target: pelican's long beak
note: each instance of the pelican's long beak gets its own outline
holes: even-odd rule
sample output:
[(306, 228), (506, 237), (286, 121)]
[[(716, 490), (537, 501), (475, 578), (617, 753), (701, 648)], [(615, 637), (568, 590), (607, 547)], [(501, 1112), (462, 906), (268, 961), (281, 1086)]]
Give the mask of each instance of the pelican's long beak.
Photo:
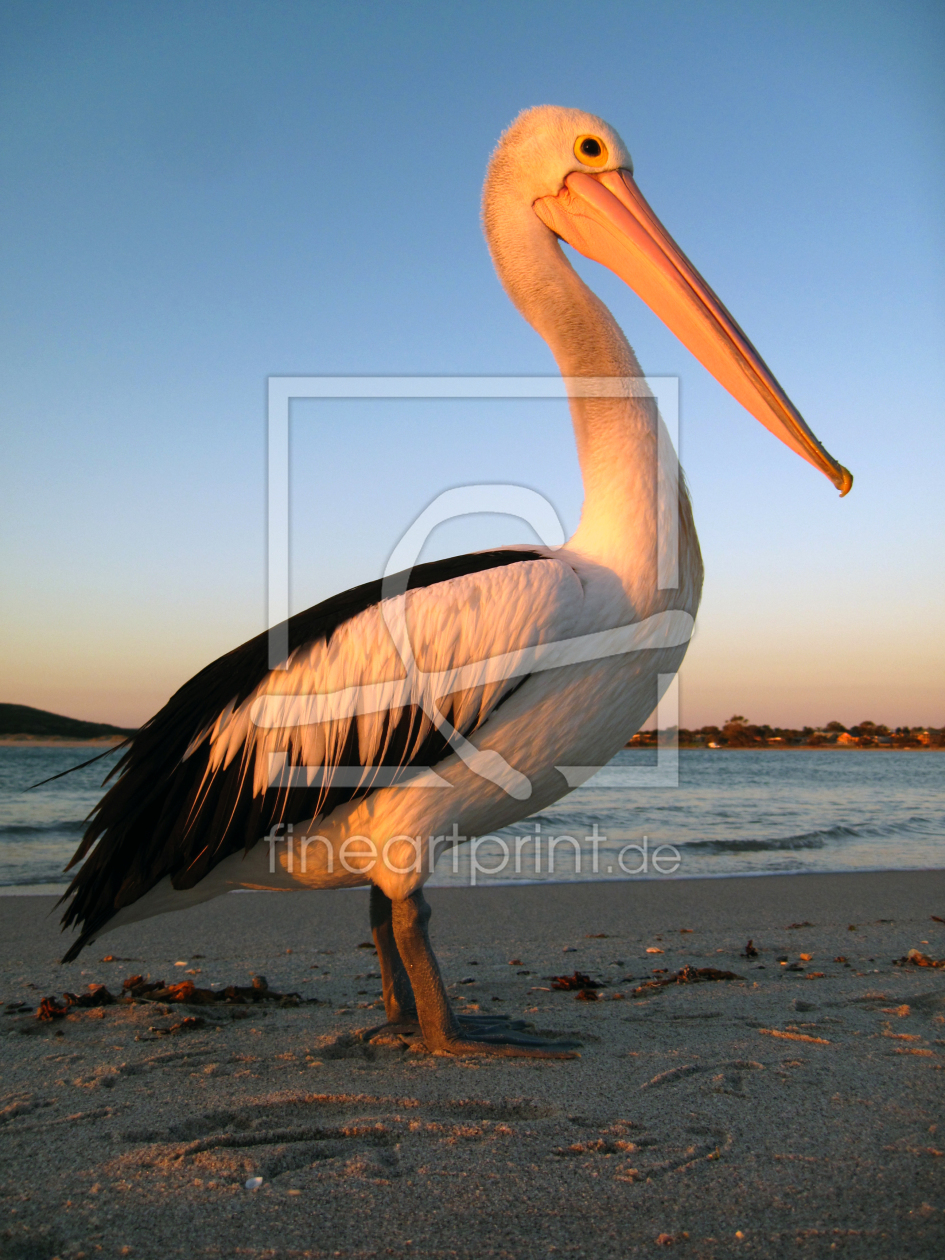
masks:
[(844, 496), (852, 486), (853, 476), (824, 449), (734, 319), (665, 230), (639, 191), (629, 170), (617, 170), (596, 175), (580, 172), (570, 174), (559, 194), (538, 199), (533, 207), (545, 225), (582, 254), (610, 268), (637, 293), (714, 376), (761, 423), (797, 453), (828, 476)]

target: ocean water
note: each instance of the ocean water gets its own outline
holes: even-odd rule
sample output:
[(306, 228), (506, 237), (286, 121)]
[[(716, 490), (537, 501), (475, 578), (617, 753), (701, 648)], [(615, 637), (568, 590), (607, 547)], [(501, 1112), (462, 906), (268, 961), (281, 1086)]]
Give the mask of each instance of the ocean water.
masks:
[[(699, 750), (679, 752), (678, 785), (630, 788), (620, 783), (622, 769), (655, 766), (656, 750), (625, 750), (589, 782), (538, 814), (478, 843), (473, 853), (469, 844), (442, 856), (430, 883), (444, 885), (552, 880), (702, 877), (787, 872), (945, 868), (945, 753), (865, 750)], [(102, 779), (118, 758), (116, 754), (31, 792), (23, 789), (88, 757), (84, 748), (1, 746), (0, 751), (0, 891), (52, 891), (68, 882), (62, 871), (80, 841), (86, 816), (103, 793)]]

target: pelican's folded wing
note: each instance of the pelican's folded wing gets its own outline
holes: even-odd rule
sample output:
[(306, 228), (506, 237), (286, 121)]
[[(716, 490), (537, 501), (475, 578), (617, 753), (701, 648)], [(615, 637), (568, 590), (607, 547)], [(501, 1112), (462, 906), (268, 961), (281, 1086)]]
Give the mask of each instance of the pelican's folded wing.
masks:
[[(433, 766), (449, 753), (449, 730), (471, 735), (522, 680), (521, 674), (492, 678), (488, 659), (555, 640), (572, 633), (584, 595), (571, 565), (544, 550), (504, 549), (418, 565), (400, 583), (403, 599), (383, 602), (380, 581), (355, 588), (290, 619), (287, 669), (268, 670), (268, 635), (264, 633), (211, 664), (182, 687), (136, 735), (115, 771), (119, 778), (92, 813), (87, 832), (70, 866), (86, 858), (65, 896), (72, 898), (62, 922), (82, 924), (83, 934), (70, 951), (69, 958), (115, 914), (169, 875), (175, 889), (193, 888), (225, 856), (251, 847), (277, 824), (319, 817), (390, 782), (392, 768)], [(431, 677), (440, 681), (435, 707), (448, 724), (444, 731), (431, 715), (430, 698), (416, 694)], [(408, 645), (394, 643), (406, 623)], [(462, 667), (484, 662), (481, 674)]]

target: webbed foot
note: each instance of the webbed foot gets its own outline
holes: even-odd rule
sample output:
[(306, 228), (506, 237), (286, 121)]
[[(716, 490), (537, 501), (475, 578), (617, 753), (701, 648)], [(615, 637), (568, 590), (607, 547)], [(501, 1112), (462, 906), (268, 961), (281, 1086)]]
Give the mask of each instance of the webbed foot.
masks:
[[(523, 1057), (579, 1058), (574, 1052), (583, 1044), (577, 1041), (539, 1037), (531, 1031), (535, 1026), (528, 1021), (503, 1015), (467, 1015), (453, 1016), (459, 1029), (456, 1035), (446, 1035), (441, 1046), (434, 1053), (507, 1055)], [(418, 1021), (398, 1020), (360, 1033), (362, 1039), (374, 1045), (429, 1049)]]
[(580, 1058), (577, 1048), (581, 1043), (573, 1041), (555, 1040), (498, 1030), (471, 1031), (464, 1029), (456, 1036), (448, 1036), (432, 1053), (444, 1055), (484, 1055), (562, 1060)]

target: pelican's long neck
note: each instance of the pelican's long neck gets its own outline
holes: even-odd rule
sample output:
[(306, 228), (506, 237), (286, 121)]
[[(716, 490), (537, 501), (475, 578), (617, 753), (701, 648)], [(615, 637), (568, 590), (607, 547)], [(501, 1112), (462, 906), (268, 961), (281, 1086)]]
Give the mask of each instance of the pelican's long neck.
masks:
[[(664, 602), (658, 596), (657, 567), (657, 454), (661, 427), (654, 402), (646, 398), (582, 398), (571, 395), (570, 405), (585, 494), (580, 525), (568, 545), (618, 573), (637, 609)], [(637, 358), (609, 309), (586, 286), (567, 261), (556, 239), (528, 205), (522, 206), (508, 190), (487, 184), (483, 215), (487, 239), (499, 277), (515, 305), (548, 344), (564, 377), (643, 377)], [(688, 501), (680, 478), (680, 517), (691, 522)], [(670, 454), (672, 476), (675, 481), (675, 456)]]

